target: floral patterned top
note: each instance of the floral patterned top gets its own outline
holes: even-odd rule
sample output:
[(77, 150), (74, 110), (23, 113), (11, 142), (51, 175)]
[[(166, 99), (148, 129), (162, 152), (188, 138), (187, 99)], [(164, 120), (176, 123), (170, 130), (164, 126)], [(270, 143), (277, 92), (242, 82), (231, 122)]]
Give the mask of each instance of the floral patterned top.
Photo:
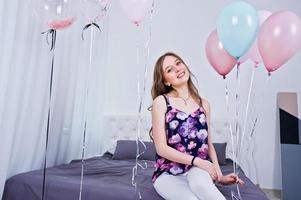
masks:
[[(208, 159), (208, 128), (204, 109), (200, 107), (192, 113), (188, 114), (182, 111), (171, 106), (169, 101), (168, 96), (163, 95), (166, 101), (167, 106), (167, 110), (165, 116), (165, 125), (166, 129), (167, 145), (179, 151), (190, 155), (199, 157), (206, 160)], [(188, 171), (192, 166), (174, 162), (164, 158), (156, 154), (155, 172), (152, 177), (152, 183), (164, 172), (174, 175), (182, 174)]]

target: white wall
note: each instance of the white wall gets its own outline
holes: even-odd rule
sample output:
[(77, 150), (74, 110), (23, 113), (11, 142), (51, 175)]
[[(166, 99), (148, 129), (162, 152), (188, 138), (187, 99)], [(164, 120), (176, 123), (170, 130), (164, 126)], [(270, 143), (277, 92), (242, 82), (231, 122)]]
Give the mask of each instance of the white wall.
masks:
[[(153, 66), (155, 61), (159, 56), (167, 51), (173, 51), (181, 55), (197, 78), (200, 92), (203, 97), (210, 101), (212, 109), (212, 118), (224, 118), (229, 117), (226, 111), (224, 83), (221, 77), (216, 74), (207, 61), (204, 50), (204, 46), (208, 35), (216, 26), (218, 16), (224, 6), (233, 1), (227, 0), (202, 1), (198, 0), (183, 1), (179, 0), (155, 0), (155, 8), (152, 23), (152, 28), (150, 54), (150, 65), (148, 74), (144, 109), (151, 104), (150, 90), (151, 86)], [(136, 43), (144, 44), (149, 37), (147, 20), (140, 28), (134, 27), (123, 14), (119, 5), (119, 1), (113, 1), (109, 19), (108, 64), (106, 71), (105, 113), (124, 113), (129, 114), (137, 112), (138, 108), (136, 83), (138, 73), (142, 78), (144, 67), (143, 63), (138, 67), (136, 63)], [(301, 58), (301, 51), (286, 64), (272, 75), (263, 94), (255, 106), (260, 109), (258, 126), (256, 127), (255, 140), (256, 145), (255, 158), (258, 170), (260, 187), (277, 189), (281, 188), (280, 146), (279, 137), (276, 130), (276, 93), (282, 91), (297, 92), (301, 95), (300, 78), (301, 70), (300, 66)], [(258, 10), (268, 10), (272, 12), (280, 10), (291, 10), (301, 15), (301, 3), (297, 0), (264, 0), (248, 0)], [(251, 76), (252, 64), (248, 63), (241, 66), (241, 80), (240, 91), (241, 101), (239, 105), (242, 114), (244, 112), (248, 86)], [(264, 86), (267, 74), (261, 65), (256, 72), (253, 89), (258, 92)], [(233, 118), (235, 101), (233, 97), (236, 85), (234, 70), (227, 78), (231, 92), (230, 100)], [(140, 51), (140, 57), (142, 62), (144, 54)], [(250, 112), (250, 117), (255, 114)], [(299, 95), (299, 106), (301, 104)]]

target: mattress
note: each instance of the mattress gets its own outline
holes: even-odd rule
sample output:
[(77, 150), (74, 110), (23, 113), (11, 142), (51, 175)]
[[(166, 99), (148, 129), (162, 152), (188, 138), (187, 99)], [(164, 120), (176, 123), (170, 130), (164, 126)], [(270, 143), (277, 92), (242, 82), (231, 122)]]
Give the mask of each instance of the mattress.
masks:
[[(101, 156), (86, 159), (84, 163), (84, 174), (82, 194), (82, 199), (87, 200), (127, 200), (140, 199), (137, 190), (131, 185), (132, 169), (135, 164), (135, 160), (113, 160), (111, 154), (107, 153)], [(74, 160), (68, 164), (47, 168), (46, 172), (45, 199), (50, 200), (74, 200), (79, 198), (81, 166), (81, 160)], [(42, 193), (43, 169), (15, 175), (7, 180), (5, 186), (2, 200), (37, 200), (41, 199)], [(151, 177), (154, 170), (154, 161), (147, 161), (148, 166), (147, 169), (138, 169), (137, 183), (142, 199), (147, 200), (159, 200), (163, 199), (156, 193), (151, 181)], [(264, 193), (256, 186), (241, 172), (240, 177), (246, 184), (240, 189), (243, 200), (268, 200)], [(231, 199), (231, 190), (236, 190), (234, 185), (230, 186), (225, 186), (217, 185), (218, 189), (222, 192), (226, 199)], [(220, 167), (225, 175), (233, 171), (231, 160), (227, 160), (227, 164)]]

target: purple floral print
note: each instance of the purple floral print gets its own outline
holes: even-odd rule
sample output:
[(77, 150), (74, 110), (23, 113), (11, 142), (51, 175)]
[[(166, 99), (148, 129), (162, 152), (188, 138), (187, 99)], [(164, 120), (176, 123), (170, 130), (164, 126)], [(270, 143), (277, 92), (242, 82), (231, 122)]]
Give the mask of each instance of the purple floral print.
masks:
[(169, 126), (171, 130), (175, 130), (179, 124), (179, 121), (175, 120), (174, 120), (170, 122), (169, 125)]
[[(165, 116), (166, 129), (167, 145), (175, 149), (180, 152), (190, 155), (199, 157), (203, 159), (208, 159), (208, 128), (205, 114), (204, 110), (201, 106), (194, 112), (188, 115), (188, 114), (178, 109), (172, 107), (169, 102), (168, 97), (164, 96), (167, 104), (167, 110)], [(157, 154), (156, 155), (155, 171), (152, 178), (153, 183), (159, 175), (160, 175), (164, 172), (174, 175), (182, 174), (188, 171), (191, 167), (190, 165), (186, 165), (174, 162), (164, 158), (163, 158)]]
[(181, 138), (179, 134), (175, 134), (177, 135), (173, 135), (168, 141), (169, 144), (175, 144), (180, 142), (181, 140)]
[(181, 120), (185, 120), (188, 116), (186, 113), (182, 112), (178, 112), (176, 115), (177, 118)]
[(202, 144), (202, 145), (198, 150), (198, 157), (202, 158), (203, 159), (207, 159), (208, 151), (208, 145), (206, 144)]

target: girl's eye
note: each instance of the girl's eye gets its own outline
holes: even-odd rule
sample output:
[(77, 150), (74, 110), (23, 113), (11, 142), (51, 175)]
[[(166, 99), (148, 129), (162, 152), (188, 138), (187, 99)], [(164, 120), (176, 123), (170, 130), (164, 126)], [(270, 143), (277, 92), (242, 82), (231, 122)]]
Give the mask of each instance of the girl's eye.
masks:
[(169, 73), (174, 71), (175, 70), (173, 66), (171, 67), (169, 67), (166, 72)]
[(177, 66), (181, 64), (181, 62), (179, 60), (176, 64)]

